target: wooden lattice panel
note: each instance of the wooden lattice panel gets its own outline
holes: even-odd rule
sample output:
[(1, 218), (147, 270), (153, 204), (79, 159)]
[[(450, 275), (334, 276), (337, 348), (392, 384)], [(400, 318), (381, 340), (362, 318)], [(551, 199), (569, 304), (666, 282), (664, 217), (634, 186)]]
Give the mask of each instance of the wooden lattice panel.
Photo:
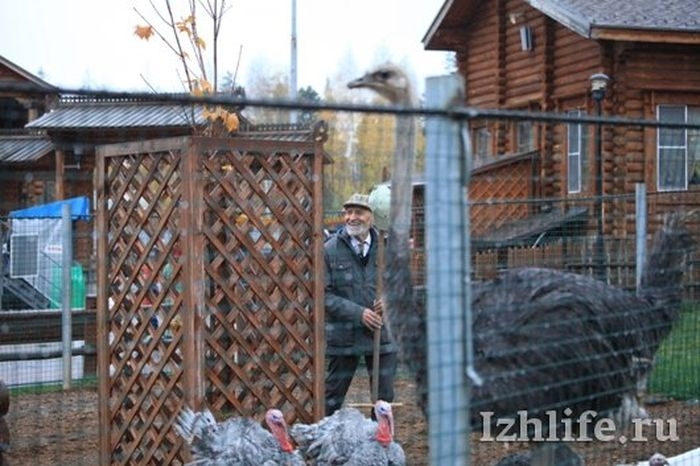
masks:
[(488, 231), (499, 227), (508, 221), (526, 217), (530, 211), (530, 207), (527, 203), (517, 202), (529, 198), (532, 191), (533, 177), (531, 160), (519, 160), (514, 163), (495, 166), (491, 169), (473, 175), (470, 185), (470, 222), (473, 235), (481, 235)]
[(204, 201), (207, 213), (203, 226), (205, 241), (205, 295), (207, 339), (205, 343), (206, 375), (209, 382), (207, 400), (217, 411), (262, 414), (267, 406), (276, 406), (291, 413), (311, 413), (313, 398), (313, 313), (314, 267), (312, 242), (314, 227), (313, 204), (313, 159), (302, 153), (248, 151), (214, 151), (204, 159)]
[(99, 147), (98, 153), (98, 266), (98, 362), (100, 374), (101, 464), (182, 464), (188, 455), (172, 426), (177, 414), (185, 404), (199, 410), (205, 404), (220, 418), (233, 414), (256, 417), (270, 407), (280, 408), (292, 419), (314, 420), (322, 412), (322, 214), (321, 210), (322, 148), (317, 143), (239, 139), (177, 138)]
[(106, 311), (108, 344), (106, 349), (109, 390), (109, 414), (111, 427), (109, 438), (111, 457), (114, 463), (150, 464), (155, 463), (168, 464), (176, 457), (178, 441), (172, 436), (172, 425), (177, 408), (182, 404), (183, 392), (178, 382), (183, 372), (182, 353), (179, 344), (182, 337), (179, 312), (182, 302), (182, 266), (179, 262), (179, 205), (182, 195), (182, 174), (180, 168), (180, 150), (151, 152), (110, 157), (105, 160), (106, 242), (108, 274)]

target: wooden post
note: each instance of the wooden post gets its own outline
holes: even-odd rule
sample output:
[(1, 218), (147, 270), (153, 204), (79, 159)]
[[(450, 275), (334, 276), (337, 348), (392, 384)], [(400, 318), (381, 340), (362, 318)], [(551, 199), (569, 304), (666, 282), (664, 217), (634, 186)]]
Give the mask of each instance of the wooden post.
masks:
[[(381, 328), (374, 330), (373, 351), (372, 385), (371, 392), (372, 403), (375, 403), (378, 399), (379, 375), (381, 336)], [(377, 280), (376, 295), (377, 299), (381, 299), (383, 292), (384, 255), (384, 231), (378, 229), (377, 260)]]
[(65, 153), (63, 149), (56, 149), (55, 154), (55, 162), (56, 166), (55, 171), (55, 192), (56, 200), (63, 200), (65, 197), (64, 181), (65, 169)]

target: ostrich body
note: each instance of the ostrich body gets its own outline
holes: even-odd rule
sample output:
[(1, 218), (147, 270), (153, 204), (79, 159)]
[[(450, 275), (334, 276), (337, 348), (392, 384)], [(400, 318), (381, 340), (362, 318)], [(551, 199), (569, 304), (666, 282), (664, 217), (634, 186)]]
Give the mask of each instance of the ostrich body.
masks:
[[(636, 382), (647, 373), (635, 367), (635, 361), (652, 359), (662, 340), (667, 336), (679, 310), (684, 258), (695, 245), (680, 215), (671, 218), (656, 237), (645, 270), (639, 295), (581, 275), (539, 268), (524, 268), (508, 270), (493, 280), (474, 283), (472, 297), (472, 329), (475, 369), (484, 383), (471, 385), (471, 424), (473, 431), (485, 427), (482, 412), (491, 412), (493, 421), (506, 417), (515, 418), (518, 411), (526, 410), (528, 417), (542, 419), (548, 410), (554, 410), (560, 420), (562, 412), (575, 419), (588, 409), (620, 421), (619, 426), (631, 418), (645, 415), (636, 399)], [(397, 142), (392, 173), (390, 218), (385, 277), (385, 308), (389, 327), (396, 339), (402, 358), (415, 375), (419, 404), (427, 417), (427, 324), (424, 298), (415, 299), (411, 283), (407, 242), (412, 198), (410, 179), (414, 155), (413, 146), (401, 142), (413, 139), (413, 118), (399, 115), (396, 136)], [(401, 70), (388, 64), (350, 83), (350, 88), (370, 88), (399, 106), (411, 102), (405, 91), (410, 89)], [(561, 445), (532, 442), (533, 465), (554, 464), (555, 449), (561, 451)], [(575, 461), (575, 455), (571, 452), (570, 461)]]
[(265, 416), (265, 421), (270, 431), (266, 430), (255, 420), (241, 417), (234, 418), (218, 423), (208, 409), (196, 413), (185, 407), (179, 414), (175, 428), (178, 433), (190, 446), (194, 461), (187, 464), (202, 466), (301, 466), (305, 464), (298, 452), (295, 452), (287, 433), (287, 426), (282, 413), (275, 409), (268, 410)]
[(291, 426), (290, 433), (303, 455), (311, 465), (380, 466), (405, 466), (405, 455), (403, 449), (393, 440), (394, 424), (392, 409), (390, 403), (380, 400), (374, 406), (376, 422), (367, 418), (357, 409), (346, 407), (314, 424), (295, 424)]
[[(385, 253), (385, 264), (383, 275), (385, 322), (389, 327), (389, 331), (397, 340), (403, 361), (416, 378), (417, 386), (424, 389), (419, 392), (422, 400), (421, 407), (425, 410), (427, 406), (427, 343), (425, 331), (417, 332), (419, 328), (425, 330), (424, 316), (413, 311), (416, 307), (410, 269), (410, 248), (409, 244), (411, 217), (413, 167), (415, 160), (415, 117), (409, 114), (400, 113), (396, 115), (395, 136), (395, 149), (391, 171), (391, 187), (388, 237)], [(410, 81), (398, 65), (385, 64), (359, 78), (348, 83), (350, 89), (367, 89), (372, 90), (399, 108), (412, 108), (416, 101)]]

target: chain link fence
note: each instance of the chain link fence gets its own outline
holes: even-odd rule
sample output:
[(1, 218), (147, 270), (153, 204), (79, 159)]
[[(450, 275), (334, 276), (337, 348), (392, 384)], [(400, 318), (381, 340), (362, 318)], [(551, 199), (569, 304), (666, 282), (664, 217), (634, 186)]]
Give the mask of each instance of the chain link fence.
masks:
[[(330, 234), (343, 224), (342, 202), (351, 191), (369, 194), (393, 175), (393, 160), (401, 156), (394, 118), (410, 118), (416, 126), (418, 167), (410, 181), (411, 225), (406, 225), (408, 262), (385, 261), (387, 275), (410, 273), (413, 300), (397, 312), (387, 311), (391, 331), (399, 343), (401, 360), (395, 382), (395, 440), (403, 446), (408, 464), (512, 464), (556, 457), (550, 464), (565, 464), (559, 455), (591, 465), (636, 464), (658, 451), (671, 458), (696, 449), (700, 443), (700, 367), (697, 253), (685, 239), (700, 239), (700, 219), (691, 215), (700, 202), (694, 175), (700, 161), (699, 126), (687, 121), (652, 122), (593, 117), (580, 112), (535, 113), (449, 107), (458, 86), (450, 76), (429, 80), (424, 108), (319, 104), (302, 106), (287, 102), (245, 101), (246, 107), (265, 106), (319, 112), (327, 123), (322, 213), (311, 219)], [(3, 218), (2, 378), (10, 389), (10, 406), (5, 418), (11, 438), (6, 456), (11, 464), (99, 464), (98, 452), (113, 435), (97, 407), (147, 423), (159, 433), (133, 449), (135, 459), (111, 458), (111, 464), (180, 464), (189, 452), (157, 407), (172, 409), (166, 402), (154, 401), (145, 417), (128, 405), (119, 410), (108, 396), (98, 396), (98, 386), (114, 375), (94, 371), (99, 354), (96, 327), (99, 263), (94, 244), (97, 237), (117, 234), (120, 225), (95, 223), (91, 205), (88, 217), (69, 220), (70, 240), (61, 218)], [(272, 310), (285, 293), (252, 297), (253, 279), (219, 246), (220, 262), (230, 261), (253, 304), (229, 303), (254, 315), (263, 301)], [(361, 407), (370, 400), (369, 372), (362, 361), (344, 403)], [(135, 289), (134, 297), (184, 296), (186, 287), (208, 293), (202, 283), (188, 283), (185, 276), (162, 290)], [(65, 307), (72, 308), (69, 391), (64, 381)], [(159, 375), (145, 374), (134, 386), (157, 397)], [(167, 388), (183, 392), (182, 399), (197, 399), (200, 394), (184, 393), (185, 380), (175, 377)], [(251, 391), (261, 404), (273, 382), (261, 380)], [(237, 238), (240, 222), (220, 216), (222, 228)], [(279, 196), (292, 196), (283, 181), (270, 176)], [(669, 214), (691, 214), (665, 228)], [(252, 413), (216, 410), (216, 418)], [(667, 243), (659, 250), (656, 236), (665, 231)], [(296, 252), (278, 250), (282, 264)], [(283, 266), (277, 268), (282, 281), (291, 287)], [(202, 377), (203, 393), (216, 389)], [(505, 139), (510, 151), (494, 152)], [(673, 464), (696, 464), (698, 460), (680, 459)], [(133, 261), (150, 261), (134, 250)], [(134, 136), (122, 128), (114, 131), (125, 138)], [(264, 196), (248, 179), (247, 189)], [(135, 435), (131, 426), (119, 435)], [(115, 290), (101, 290), (110, 300)], [(387, 280), (385, 294), (395, 292)], [(182, 343), (192, 337), (183, 330)], [(263, 230), (268, 224), (252, 219)], [(349, 178), (337, 183), (338, 173)], [(61, 255), (72, 248), (68, 261)]]

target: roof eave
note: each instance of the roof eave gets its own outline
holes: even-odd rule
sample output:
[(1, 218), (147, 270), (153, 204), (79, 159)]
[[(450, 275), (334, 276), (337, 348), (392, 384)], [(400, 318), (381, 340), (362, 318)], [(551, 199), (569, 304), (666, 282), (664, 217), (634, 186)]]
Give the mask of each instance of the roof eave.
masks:
[(559, 3), (548, 0), (523, 0), (529, 5), (562, 25), (584, 37), (590, 38), (591, 24), (587, 18), (579, 14), (577, 14), (561, 7)]
[(422, 41), (425, 50), (441, 50), (435, 47), (434, 40), (439, 33), (442, 24), (454, 4), (455, 0), (445, 0), (438, 13), (432, 22), (428, 30), (425, 34)]
[(0, 63), (19, 75), (26, 80), (38, 86), (43, 89), (50, 91), (54, 93), (58, 93), (59, 89), (55, 86), (47, 82), (35, 75), (31, 73), (19, 66), (13, 62), (0, 55)]
[(687, 44), (696, 45), (700, 44), (700, 34), (696, 31), (667, 30), (635, 28), (625, 28), (605, 26), (593, 26), (591, 29), (590, 38), (597, 40), (625, 41), (634, 42), (658, 43), (681, 44)]

